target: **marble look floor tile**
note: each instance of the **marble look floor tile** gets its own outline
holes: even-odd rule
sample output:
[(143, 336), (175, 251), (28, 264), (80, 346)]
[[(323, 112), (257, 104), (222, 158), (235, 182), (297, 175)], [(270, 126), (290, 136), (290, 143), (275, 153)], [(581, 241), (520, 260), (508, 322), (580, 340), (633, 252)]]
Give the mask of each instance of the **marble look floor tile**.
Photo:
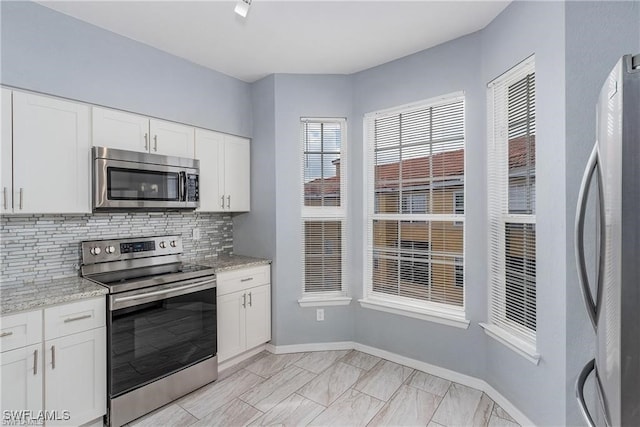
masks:
[(305, 426), (308, 424), (325, 409), (325, 407), (303, 397), (295, 393), (285, 399), (263, 415), (252, 422), (250, 426), (271, 426), (275, 425), (282, 426)]
[(431, 422), (430, 421), (428, 425), (427, 423), (427, 427), (444, 427), (446, 426), (442, 426), (442, 425), (432, 421)]
[(346, 350), (344, 351), (321, 351), (308, 353), (306, 356), (296, 362), (295, 365), (302, 368), (317, 374), (319, 374), (333, 364), (337, 360), (345, 356), (350, 351)]
[(478, 390), (455, 383), (453, 383), (450, 387), (433, 417), (433, 421), (448, 427), (463, 426), (486, 426), (489, 420), (493, 405), (493, 401), (487, 397), (484, 393)]
[(411, 374), (414, 369), (385, 360), (383, 360), (370, 370), (364, 376), (363, 375), (353, 388), (383, 401), (388, 401), (389, 399)]
[(350, 389), (341, 396), (330, 406), (308, 425), (313, 426), (366, 426), (369, 422), (384, 405), (382, 401), (363, 393)]
[(214, 410), (228, 403), (240, 395), (253, 388), (265, 380), (261, 377), (251, 372), (245, 370), (241, 370), (227, 378), (213, 383), (197, 390), (178, 400), (176, 403), (198, 418), (202, 418)]
[(494, 414), (492, 414), (490, 418), (488, 423), (488, 427), (521, 427), (518, 423), (502, 418)]
[(260, 384), (240, 396), (242, 400), (264, 412), (268, 411), (290, 395), (317, 376), (310, 372), (296, 366), (289, 366), (282, 371), (274, 375)]
[(298, 393), (324, 406), (328, 406), (347, 390), (355, 384), (365, 371), (351, 365), (341, 362), (337, 362), (322, 373), (298, 391)]
[(192, 425), (192, 427), (212, 427), (243, 426), (262, 415), (260, 411), (248, 404), (237, 398), (220, 407), (207, 415), (199, 421)]
[(176, 404), (170, 404), (129, 423), (130, 427), (145, 427), (168, 426), (184, 426), (192, 424), (198, 420), (195, 417)]
[(451, 383), (450, 381), (426, 373), (421, 371), (416, 371), (409, 379), (407, 382), (408, 385), (433, 394), (444, 397)]
[(218, 376), (218, 381), (222, 380), (243, 369), (248, 366), (265, 357), (270, 354), (265, 350), (259, 353), (222, 371), (219, 371)]
[(431, 418), (442, 398), (442, 397), (419, 389), (403, 385), (385, 406), (380, 411), (368, 425), (368, 427), (375, 426), (425, 426)]
[(246, 367), (247, 370), (263, 377), (267, 378), (281, 371), (306, 356), (309, 353), (292, 353), (288, 354), (282, 354), (278, 355), (274, 354), (269, 354)]
[(341, 362), (350, 364), (364, 370), (369, 370), (375, 366), (381, 359), (381, 358), (358, 351), (352, 349), (341, 361)]
[(517, 421), (506, 411), (499, 405), (495, 402), (494, 405), (492, 415), (505, 419), (512, 422), (517, 423)]

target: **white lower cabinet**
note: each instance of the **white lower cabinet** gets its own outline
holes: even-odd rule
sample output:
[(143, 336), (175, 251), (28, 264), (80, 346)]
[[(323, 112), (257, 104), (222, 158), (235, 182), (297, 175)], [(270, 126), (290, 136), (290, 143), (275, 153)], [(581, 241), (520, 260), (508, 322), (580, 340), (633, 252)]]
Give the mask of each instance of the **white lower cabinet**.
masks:
[(1, 317), (0, 342), (2, 349), (0, 356), (2, 392), (0, 398), (3, 420), (20, 424), (35, 422), (39, 424), (77, 426), (101, 418), (106, 412), (106, 349), (105, 300), (101, 297), (29, 312)]
[(217, 278), (217, 288), (218, 292), (217, 303), (218, 355), (219, 363), (244, 352), (267, 342), (271, 339), (271, 329), (270, 266), (266, 265), (218, 273)]

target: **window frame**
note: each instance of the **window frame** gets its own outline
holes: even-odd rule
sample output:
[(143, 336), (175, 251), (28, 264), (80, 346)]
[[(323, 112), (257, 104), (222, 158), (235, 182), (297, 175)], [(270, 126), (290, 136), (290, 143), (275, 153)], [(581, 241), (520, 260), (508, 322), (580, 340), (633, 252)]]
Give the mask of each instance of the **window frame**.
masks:
[[(535, 55), (532, 55), (489, 83), (487, 91), (487, 124), (488, 128), (487, 147), (488, 192), (489, 230), (488, 254), (489, 254), (487, 323), (480, 323), (487, 334), (536, 365), (541, 357), (536, 349), (537, 343), (537, 330), (532, 331), (528, 326), (509, 318), (507, 310), (507, 229), (508, 224), (523, 225), (531, 224), (535, 227), (533, 232), (535, 238), (536, 213), (521, 213), (516, 209), (510, 211), (510, 197), (512, 193), (509, 184), (509, 129), (508, 92), (510, 87), (533, 73), (535, 78)], [(536, 180), (533, 190), (533, 202), (535, 208)], [(527, 308), (525, 301), (522, 311), (526, 316)], [(527, 285), (527, 280), (523, 279), (523, 290)], [(536, 90), (534, 85), (534, 109)], [(537, 298), (535, 302), (537, 312)], [(537, 170), (537, 159), (535, 166)]]
[[(463, 91), (452, 93), (400, 106), (365, 114), (363, 122), (363, 133), (364, 137), (363, 152), (363, 157), (366, 161), (363, 170), (363, 181), (364, 189), (363, 193), (364, 219), (363, 230), (365, 238), (363, 242), (363, 263), (364, 267), (363, 282), (363, 298), (358, 301), (362, 307), (434, 322), (463, 329), (467, 329), (470, 323), (466, 318), (465, 300), (466, 290), (462, 289), (462, 307), (431, 301), (421, 301), (404, 297), (398, 297), (388, 294), (381, 296), (373, 292), (372, 275), (374, 261), (373, 250), (373, 223), (376, 203), (375, 186), (372, 163), (375, 143), (369, 136), (369, 123), (377, 117), (388, 115), (404, 113), (416, 110), (462, 101), (463, 105), (462, 121), (464, 145), (464, 171), (466, 171), (466, 154), (467, 132), (465, 98)], [(375, 219), (382, 220), (387, 219), (402, 222), (418, 222), (422, 221), (435, 222), (451, 222), (458, 221), (464, 225), (464, 215), (446, 214), (383, 214), (377, 213)], [(466, 251), (466, 229), (463, 228), (462, 257)], [(398, 200), (401, 208), (402, 200)], [(462, 191), (466, 191), (466, 184)]]
[[(300, 210), (301, 220), (300, 245), (301, 281), (301, 295), (298, 302), (301, 307), (309, 307), (339, 305), (349, 305), (352, 298), (348, 297), (346, 251), (347, 227), (347, 184), (348, 174), (347, 119), (342, 117), (300, 117), (300, 146), (301, 200)], [(340, 149), (340, 203), (336, 206), (305, 206), (305, 126), (309, 123), (336, 123), (340, 125), (341, 132)], [(305, 263), (306, 259), (305, 234), (305, 226), (306, 222), (339, 222), (341, 226), (341, 277), (340, 290), (330, 291), (319, 291), (311, 292), (307, 291)]]

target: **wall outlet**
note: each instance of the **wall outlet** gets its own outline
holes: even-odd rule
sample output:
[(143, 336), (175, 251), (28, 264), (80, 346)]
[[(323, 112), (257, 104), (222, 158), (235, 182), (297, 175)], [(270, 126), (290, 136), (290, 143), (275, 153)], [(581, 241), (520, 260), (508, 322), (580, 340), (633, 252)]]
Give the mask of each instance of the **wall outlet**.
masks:
[(324, 309), (317, 309), (316, 314), (316, 320), (319, 321), (324, 321)]
[(201, 236), (200, 230), (199, 228), (195, 228), (192, 230), (193, 236), (193, 240), (200, 240)]

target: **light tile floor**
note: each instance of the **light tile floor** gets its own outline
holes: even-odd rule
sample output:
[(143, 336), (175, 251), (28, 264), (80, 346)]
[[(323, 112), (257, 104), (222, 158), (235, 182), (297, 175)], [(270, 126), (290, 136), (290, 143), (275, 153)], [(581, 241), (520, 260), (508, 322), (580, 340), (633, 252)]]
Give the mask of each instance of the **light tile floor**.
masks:
[(418, 426), (438, 427), (469, 426), (512, 427), (519, 426), (508, 413), (481, 391), (354, 350), (350, 351), (330, 351), (276, 355), (263, 352), (220, 374), (218, 381), (201, 388), (178, 400), (130, 423), (129, 427), (158, 426), (259, 426), (270, 425), (293, 426)]

